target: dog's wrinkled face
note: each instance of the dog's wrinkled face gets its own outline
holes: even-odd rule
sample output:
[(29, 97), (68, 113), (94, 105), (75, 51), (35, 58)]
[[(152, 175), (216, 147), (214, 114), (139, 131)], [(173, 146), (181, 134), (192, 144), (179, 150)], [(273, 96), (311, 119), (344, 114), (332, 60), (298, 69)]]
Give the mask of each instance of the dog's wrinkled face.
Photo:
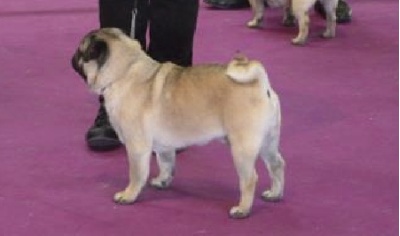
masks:
[(108, 46), (105, 40), (96, 36), (97, 31), (93, 31), (84, 37), (74, 55), (71, 62), (74, 69), (87, 83), (88, 76), (90, 76), (90, 72), (94, 73), (94, 72), (99, 70), (105, 63), (109, 54)]
[(124, 63), (126, 63), (128, 58), (133, 58), (136, 51), (141, 50), (139, 44), (124, 34), (121, 30), (114, 28), (105, 28), (89, 32), (81, 41), (75, 53), (72, 58), (71, 62), (74, 69), (85, 81), (94, 92), (99, 93), (112, 82), (110, 76), (112, 73), (114, 78), (118, 75), (118, 71), (122, 71)]

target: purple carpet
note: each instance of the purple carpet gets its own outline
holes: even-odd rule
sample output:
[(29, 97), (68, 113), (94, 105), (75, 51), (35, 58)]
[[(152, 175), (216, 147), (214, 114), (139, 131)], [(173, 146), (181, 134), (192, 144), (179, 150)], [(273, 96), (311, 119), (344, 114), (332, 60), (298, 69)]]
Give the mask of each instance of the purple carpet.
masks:
[[(92, 123), (98, 107), (97, 101), (70, 67), (70, 58), (81, 37), (88, 31), (97, 27), (97, 0), (83, 1), (20, 0), (0, 2), (0, 159), (0, 236), (87, 236), (134, 235), (149, 236), (160, 235), (255, 236), (262, 235), (285, 236), (398, 236), (399, 182), (398, 124), (399, 52), (398, 0), (348, 0), (353, 9), (353, 23), (337, 26), (337, 38), (328, 41), (316, 36), (324, 27), (324, 21), (312, 11), (311, 33), (307, 46), (293, 47), (289, 40), (296, 35), (296, 29), (281, 26), (281, 10), (267, 9), (264, 29), (250, 30), (244, 25), (251, 16), (250, 9), (230, 11), (211, 10), (201, 3), (195, 46), (195, 62), (226, 62), (239, 50), (251, 57), (261, 60), (267, 67), (272, 84), (280, 95), (283, 109), (282, 145), (281, 150), (287, 162), (287, 182), (284, 202), (266, 203), (257, 197), (250, 218), (239, 221), (228, 218), (228, 210), (238, 199), (237, 178), (228, 149), (217, 141), (202, 147), (191, 147), (179, 156), (176, 178), (170, 190), (158, 191), (148, 187), (143, 192), (138, 203), (131, 206), (118, 206), (111, 201), (113, 194), (125, 186), (128, 177), (125, 151), (121, 149), (107, 153), (92, 153), (85, 145), (84, 134)], [(258, 163), (260, 179), (257, 190), (258, 197), (270, 182), (262, 164)], [(157, 173), (153, 162), (151, 176)]]

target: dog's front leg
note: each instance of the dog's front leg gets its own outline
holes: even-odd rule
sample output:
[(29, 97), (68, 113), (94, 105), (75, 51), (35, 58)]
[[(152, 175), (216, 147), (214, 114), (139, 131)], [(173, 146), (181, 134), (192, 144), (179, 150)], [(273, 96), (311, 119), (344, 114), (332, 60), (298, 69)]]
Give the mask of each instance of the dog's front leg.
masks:
[(247, 23), (247, 26), (251, 28), (256, 28), (261, 26), (264, 14), (264, 1), (262, 0), (248, 0), (251, 6), (253, 13), (253, 19)]
[(308, 12), (309, 10), (315, 2), (316, 1), (292, 1), (291, 8), (292, 6), (292, 12), (293, 14), (296, 18), (298, 22), (298, 29), (299, 27), (298, 35), (294, 38), (292, 40), (292, 44), (297, 45), (303, 45), (305, 44), (308, 37), (309, 31), (309, 26), (310, 20)]
[(149, 171), (151, 152), (151, 142), (147, 142), (143, 140), (137, 140), (134, 142), (126, 142), (126, 146), (128, 155), (129, 169), (129, 183), (125, 190), (117, 193), (114, 196), (114, 202), (121, 204), (129, 204), (134, 202), (137, 198), (147, 180), (149, 175)]

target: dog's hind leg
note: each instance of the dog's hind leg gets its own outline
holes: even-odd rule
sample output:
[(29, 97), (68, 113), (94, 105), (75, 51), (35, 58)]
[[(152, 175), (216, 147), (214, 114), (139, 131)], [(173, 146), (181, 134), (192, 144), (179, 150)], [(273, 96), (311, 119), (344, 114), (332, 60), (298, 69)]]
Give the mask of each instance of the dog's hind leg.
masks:
[(326, 29), (322, 34), (321, 36), (324, 38), (331, 38), (335, 37), (336, 31), (336, 10), (338, 2), (338, 0), (320, 0), (325, 10), (326, 14)]
[(262, 193), (262, 198), (266, 201), (276, 201), (280, 200), (283, 196), (284, 180), (284, 171), (285, 163), (283, 158), (279, 151), (279, 127), (276, 127), (271, 133), (267, 134), (265, 138), (264, 143), (261, 149), (260, 154), (268, 170), (271, 181), (271, 189), (267, 190)]
[(175, 164), (176, 154), (175, 150), (172, 150), (168, 151), (156, 152), (157, 161), (159, 168), (159, 175), (155, 178), (152, 179), (150, 183), (153, 187), (160, 189), (164, 189), (168, 187), (172, 180), (174, 175)]
[(255, 167), (255, 163), (258, 156), (261, 140), (259, 143), (253, 136), (249, 134), (250, 135), (241, 135), (229, 136), (229, 140), (231, 147), (231, 151), (233, 156), (234, 164), (236, 168), (239, 178), (240, 190), (240, 201), (238, 205), (231, 208), (230, 213), (231, 218), (244, 218), (248, 216), (251, 210), (254, 198), (255, 189), (258, 178)]

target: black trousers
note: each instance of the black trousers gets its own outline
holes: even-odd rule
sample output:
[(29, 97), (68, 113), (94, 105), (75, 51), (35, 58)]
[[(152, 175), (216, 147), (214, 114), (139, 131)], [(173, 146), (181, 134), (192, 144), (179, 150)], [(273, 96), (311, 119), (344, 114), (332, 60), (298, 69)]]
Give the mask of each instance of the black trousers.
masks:
[(99, 0), (99, 7), (100, 27), (116, 27), (122, 29), (125, 33), (129, 35), (131, 30), (132, 14), (132, 10), (136, 5), (137, 11), (135, 25), (135, 37), (152, 58), (161, 62), (170, 61), (183, 66), (188, 66), (192, 64), (193, 50), (193, 41), (196, 28), (199, 4), (198, 0)]

